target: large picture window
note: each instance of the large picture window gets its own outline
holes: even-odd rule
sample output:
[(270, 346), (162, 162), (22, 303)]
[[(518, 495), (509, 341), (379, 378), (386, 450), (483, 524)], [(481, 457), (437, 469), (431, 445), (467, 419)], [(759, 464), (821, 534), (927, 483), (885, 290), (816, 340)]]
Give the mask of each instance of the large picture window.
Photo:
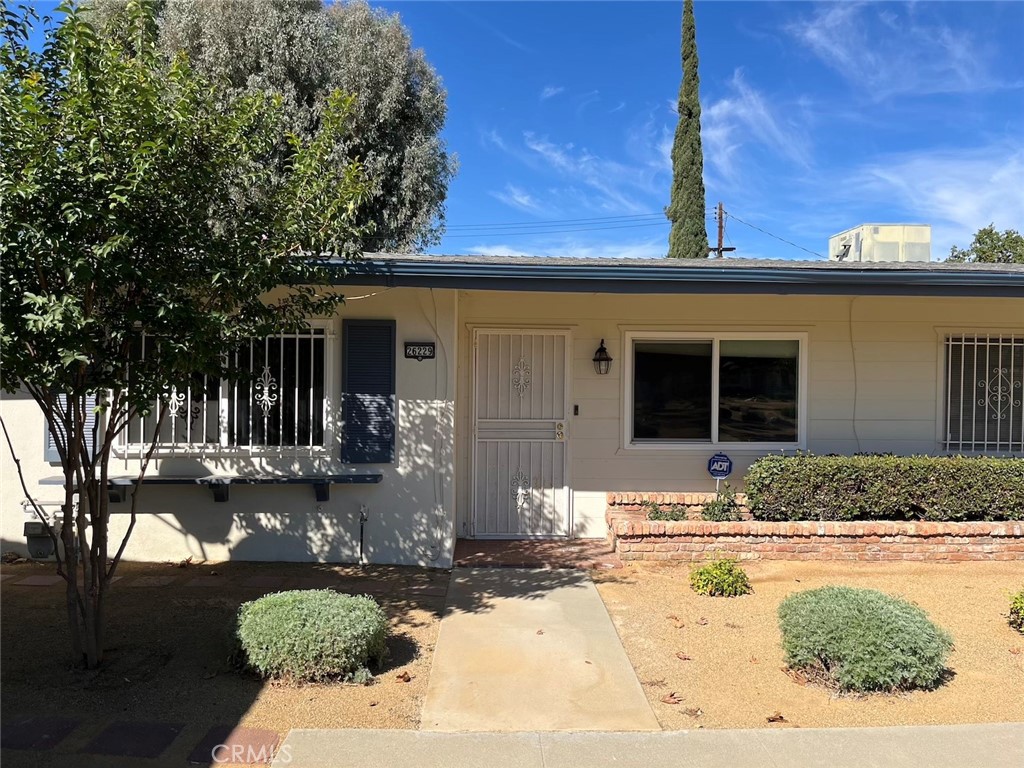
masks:
[(631, 337), (627, 346), (632, 354), (628, 373), (629, 444), (636, 445), (679, 444), (741, 444), (746, 443), (796, 445), (801, 441), (800, 422), (801, 386), (800, 340), (793, 338), (743, 338), (731, 336), (703, 338)]
[[(237, 380), (222, 380), (205, 376), (195, 376), (185, 388), (171, 387), (166, 394), (167, 412), (157, 440), (161, 448), (205, 450), (213, 448), (278, 449), (320, 448), (326, 445), (328, 349), (325, 328), (315, 327), (301, 332), (251, 340), (232, 353), (232, 363), (242, 374)], [(128, 445), (142, 445), (151, 440), (158, 408), (155, 402), (152, 413), (132, 420), (125, 431)], [(144, 338), (137, 354), (144, 358), (147, 350)]]
[(1024, 336), (981, 334), (947, 335), (945, 342), (945, 388), (946, 392), (945, 415), (945, 448), (955, 451), (984, 451), (1011, 452), (1024, 451)]

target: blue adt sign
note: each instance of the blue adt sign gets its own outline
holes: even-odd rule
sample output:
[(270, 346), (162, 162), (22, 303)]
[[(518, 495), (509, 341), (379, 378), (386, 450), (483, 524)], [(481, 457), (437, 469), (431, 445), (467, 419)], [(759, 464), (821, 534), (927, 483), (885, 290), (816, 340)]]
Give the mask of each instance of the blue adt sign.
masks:
[(730, 476), (733, 466), (732, 461), (725, 453), (717, 453), (709, 459), (707, 467), (710, 475), (717, 480), (725, 479)]

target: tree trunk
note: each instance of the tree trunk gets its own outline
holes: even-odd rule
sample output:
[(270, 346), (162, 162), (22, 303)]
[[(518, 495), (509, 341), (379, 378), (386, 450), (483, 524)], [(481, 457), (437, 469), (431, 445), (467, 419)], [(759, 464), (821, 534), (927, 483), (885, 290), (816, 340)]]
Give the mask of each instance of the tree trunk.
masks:
[(64, 556), (66, 587), (66, 605), (69, 629), (71, 636), (73, 658), (79, 663), (83, 660), (83, 645), (81, 633), (81, 622), (80, 597), (77, 584), (77, 560), (75, 552), (75, 535), (73, 517), (73, 502), (66, 500), (73, 495), (72, 487), (69, 482), (64, 508), (60, 539), (64, 550)]

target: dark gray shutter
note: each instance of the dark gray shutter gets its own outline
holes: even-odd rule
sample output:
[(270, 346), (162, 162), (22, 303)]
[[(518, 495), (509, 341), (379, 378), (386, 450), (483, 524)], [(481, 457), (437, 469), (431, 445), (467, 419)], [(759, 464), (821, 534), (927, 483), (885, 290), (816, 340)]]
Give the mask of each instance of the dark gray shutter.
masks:
[[(86, 406), (87, 410), (85, 423), (86, 429), (86, 444), (91, 446), (97, 426), (96, 401), (96, 396), (91, 394), (86, 396)], [(60, 456), (44, 418), (44, 453), (45, 461), (49, 463), (60, 463)], [(57, 396), (62, 408), (67, 408), (67, 396), (62, 394)]]
[(342, 339), (342, 444), (341, 457), (343, 462), (356, 464), (393, 462), (395, 457), (395, 430), (396, 412), (395, 389), (395, 346), (396, 326), (393, 320), (344, 320)]

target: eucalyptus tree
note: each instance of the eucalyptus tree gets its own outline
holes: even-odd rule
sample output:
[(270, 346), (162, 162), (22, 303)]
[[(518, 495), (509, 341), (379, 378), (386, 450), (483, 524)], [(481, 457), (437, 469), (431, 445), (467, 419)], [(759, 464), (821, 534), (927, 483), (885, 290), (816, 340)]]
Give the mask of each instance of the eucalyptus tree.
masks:
[[(168, 56), (184, 50), (194, 67), (217, 85), (221, 98), (229, 101), (244, 93), (264, 92), (280, 95), (286, 120), (299, 136), (308, 137), (319, 129), (326, 97), (336, 88), (356, 98), (352, 108), (353, 129), (336, 148), (336, 158), (361, 161), (366, 170), (368, 202), (361, 210), (360, 223), (367, 225), (365, 250), (417, 250), (439, 243), (444, 228), (445, 198), (457, 164), (440, 135), (446, 120), (446, 94), (440, 79), (397, 16), (373, 9), (363, 0), (349, 0), (326, 5), (320, 0), (161, 0), (158, 16), (160, 46)], [(96, 13), (104, 20), (117, 16), (127, 0), (91, 0)]]
[[(63, 508), (51, 531), (63, 579), (74, 654), (92, 669), (103, 660), (104, 600), (134, 526), (138, 500), (171, 392), (199, 374), (237, 380), (226, 351), (255, 337), (299, 329), (310, 315), (332, 312), (341, 298), (318, 287), (325, 283), (324, 265), (308, 254), (350, 253), (363, 234), (361, 208), (366, 192), (360, 165), (331, 155), (351, 132), (353, 100), (335, 91), (325, 95), (316, 131), (301, 136), (287, 131), (282, 99), (257, 92), (215, 103), (210, 84), (182, 56), (166, 61), (157, 47), (152, 6), (133, 0), (117, 20), (117, 35), (101, 35), (75, 5), (62, 6), (63, 23), (44, 25), (42, 49), (29, 43), (34, 13), (10, 11), (0, 2), (5, 24), (0, 44), (0, 286), (0, 385), (6, 392), (25, 391), (39, 405), (61, 463), (64, 480)], [(145, 458), (141, 460), (126, 533), (120, 541), (110, 541), (108, 469), (115, 441), (138, 415), (148, 415)], [(92, 402), (98, 402), (101, 429), (89, 435), (86, 427)], [(148, 351), (144, 359), (132, 353), (143, 337)], [(6, 448), (15, 451), (5, 424)]]

